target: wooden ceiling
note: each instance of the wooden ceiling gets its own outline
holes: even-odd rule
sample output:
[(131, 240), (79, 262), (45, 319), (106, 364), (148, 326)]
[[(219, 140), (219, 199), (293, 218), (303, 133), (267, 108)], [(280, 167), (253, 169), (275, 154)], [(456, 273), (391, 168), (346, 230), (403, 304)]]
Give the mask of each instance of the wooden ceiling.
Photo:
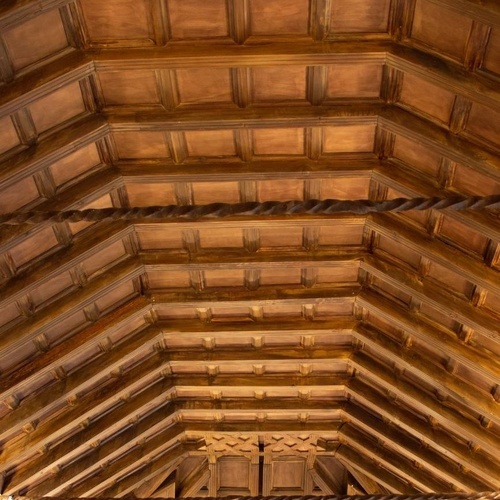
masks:
[[(426, 211), (395, 214), (226, 218), (217, 220), (56, 223), (0, 227), (0, 461), (2, 495), (87, 497), (446, 492), (500, 490), (500, 226), (497, 211)], [(500, 194), (500, 4), (495, 0), (9, 0), (0, 4), (0, 211), (17, 211), (323, 199), (385, 199), (389, 198)]]

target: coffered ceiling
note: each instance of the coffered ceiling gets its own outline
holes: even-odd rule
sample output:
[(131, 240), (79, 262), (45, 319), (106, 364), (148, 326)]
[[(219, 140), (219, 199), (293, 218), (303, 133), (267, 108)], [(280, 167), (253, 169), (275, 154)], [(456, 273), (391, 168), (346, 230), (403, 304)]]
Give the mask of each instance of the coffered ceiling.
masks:
[[(3, 494), (28, 496), (119, 497), (467, 492), (500, 490), (500, 227), (497, 210), (463, 211), (449, 209), (368, 214), (245, 216), (221, 218), (44, 222), (0, 227), (0, 469)], [(500, 5), (496, 0), (10, 0), (0, 4), (0, 211), (10, 212), (327, 199), (377, 199), (500, 195)]]

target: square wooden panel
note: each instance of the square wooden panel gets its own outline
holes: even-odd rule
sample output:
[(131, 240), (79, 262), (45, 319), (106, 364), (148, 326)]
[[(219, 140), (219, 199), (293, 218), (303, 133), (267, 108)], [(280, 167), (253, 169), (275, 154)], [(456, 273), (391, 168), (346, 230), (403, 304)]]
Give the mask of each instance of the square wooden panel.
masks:
[(473, 103), (469, 115), (466, 127), (466, 131), (474, 135), (479, 138), (483, 139), (496, 145), (500, 145), (500, 113), (499, 111), (478, 103)]
[(169, 17), (171, 34), (174, 39), (195, 39), (204, 38), (227, 37), (229, 33), (227, 13), (225, 0), (170, 0), (167, 2)]
[(220, 484), (219, 485), (221, 489), (234, 488), (240, 489), (241, 488), (249, 488), (250, 476), (250, 462), (247, 458), (228, 457), (219, 459), (217, 463), (218, 464), (219, 472), (218, 476)]
[(301, 489), (304, 487), (305, 465), (305, 460), (290, 460), (274, 460), (272, 463), (272, 467), (273, 489), (277, 488), (279, 489), (286, 488), (287, 490), (292, 489)]
[(201, 182), (197, 183), (192, 183), (192, 189), (194, 201), (195, 204), (205, 204), (221, 202), (228, 203), (236, 203), (240, 202), (239, 183), (237, 182)]
[(304, 155), (304, 128), (268, 128), (264, 129), (253, 129), (253, 146), (255, 155)]
[(51, 249), (60, 245), (54, 233), (52, 226), (50, 226), (38, 231), (32, 236), (13, 248), (10, 253), (15, 267), (18, 268), (36, 258), (47, 252)]
[(280, 35), (297, 34), (308, 35), (310, 0), (249, 0), (250, 18), (250, 27), (252, 35)]
[(380, 94), (382, 75), (382, 65), (378, 64), (340, 64), (328, 66), (326, 96), (329, 99), (354, 97), (357, 98), (377, 98)]
[(14, 69), (17, 70), (51, 55), (61, 51), (68, 46), (68, 42), (60, 14), (59, 10), (55, 9), (38, 16), (5, 32), (3, 37), (9, 56), (12, 61)]
[(281, 179), (279, 180), (270, 180), (258, 181), (257, 185), (258, 201), (279, 201), (302, 200), (304, 196), (304, 181), (300, 179)]
[(306, 66), (281, 66), (279, 67), (259, 67), (251, 69), (252, 87), (252, 99), (257, 102), (306, 101)]
[(40, 197), (38, 190), (33, 177), (28, 177), (2, 190), (0, 197), (0, 213), (4, 213), (14, 211), (34, 201)]
[(236, 156), (236, 149), (234, 139), (234, 134), (232, 130), (215, 130), (211, 131), (186, 131), (184, 134), (189, 157), (213, 157)]
[(493, 28), (490, 33), (488, 43), (483, 61), (482, 68), (497, 74), (500, 74), (500, 28)]
[(469, 34), (472, 24), (472, 20), (456, 12), (427, 0), (417, 0), (416, 4), (412, 30), (412, 38), (422, 42), (437, 51), (440, 51), (456, 59), (462, 60)]
[(473, 195), (486, 196), (500, 193), (500, 182), (476, 171), (472, 168), (463, 165), (457, 164), (453, 175), (452, 184), (453, 188), (462, 194)]
[(439, 236), (456, 247), (468, 250), (482, 257), (488, 243), (489, 239), (476, 231), (444, 214), (439, 230)]
[(225, 68), (191, 68), (189, 69), (180, 69), (175, 71), (177, 82), (180, 104), (226, 103), (232, 103), (233, 99), (230, 70)]
[(320, 199), (326, 199), (330, 198), (339, 199), (367, 199), (370, 185), (370, 177), (367, 177), (362, 178), (330, 178), (321, 180), (320, 191)]
[(243, 232), (241, 228), (222, 228), (200, 229), (199, 232), (199, 239), (201, 248), (243, 248)]
[(408, 165), (421, 172), (427, 177), (437, 178), (441, 161), (441, 155), (432, 151), (427, 147), (423, 145), (415, 143), (415, 142), (402, 136), (396, 136), (393, 153), (394, 157), (398, 158)]
[(101, 163), (101, 160), (95, 143), (91, 143), (50, 165), (49, 170), (55, 183), (58, 187), (90, 170)]
[(133, 45), (137, 42), (142, 45), (152, 45), (152, 28), (150, 24), (150, 2), (146, 0), (105, 0), (81, 0), (80, 4), (91, 43), (96, 43), (110, 41), (120, 45)]
[(52, 93), (45, 97), (34, 102), (29, 107), (34, 124), (39, 133), (62, 123), (86, 111), (80, 87), (79, 82), (74, 82)]
[(131, 206), (146, 206), (165, 205), (176, 204), (175, 187), (173, 183), (127, 183), (126, 186), (127, 195)]
[(118, 154), (120, 159), (148, 158), (168, 158), (170, 154), (165, 135), (163, 132), (158, 132), (139, 131), (135, 132), (116, 132), (112, 134), (117, 148)]
[(445, 123), (449, 122), (455, 99), (455, 94), (440, 87), (431, 84), (420, 78), (407, 73), (404, 76), (400, 99), (402, 103), (406, 104)]
[(345, 153), (372, 152), (374, 147), (375, 125), (368, 124), (366, 125), (333, 126), (323, 127), (323, 153)]
[(150, 104), (159, 102), (156, 79), (154, 71), (149, 71), (127, 70), (129, 71), (103, 72), (99, 72), (99, 80), (106, 105), (131, 104)]
[(325, 245), (354, 246), (358, 246), (362, 244), (363, 240), (364, 223), (354, 225), (340, 224), (320, 226), (319, 229), (319, 236), (318, 240), (320, 245)]
[(334, 0), (331, 6), (330, 31), (334, 33), (365, 32), (386, 32), (388, 28), (388, 20), (390, 0)]
[(260, 229), (260, 243), (261, 247), (298, 247), (302, 248), (303, 238), (303, 227), (281, 227), (277, 226), (275, 227), (264, 227)]
[(15, 127), (10, 116), (5, 117), (0, 119), (0, 154), (5, 152), (11, 149), (20, 144), (20, 140)]

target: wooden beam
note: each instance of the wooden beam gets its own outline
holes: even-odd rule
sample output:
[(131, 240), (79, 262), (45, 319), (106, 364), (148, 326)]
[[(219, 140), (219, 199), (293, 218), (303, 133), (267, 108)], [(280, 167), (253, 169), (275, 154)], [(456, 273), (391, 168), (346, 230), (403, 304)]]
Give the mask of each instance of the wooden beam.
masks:
[(342, 106), (322, 106), (308, 107), (290, 106), (286, 107), (280, 106), (238, 108), (225, 108), (214, 110), (208, 108), (204, 111), (187, 109), (167, 112), (159, 111), (154, 108), (142, 111), (140, 117), (132, 110), (125, 107), (106, 111), (104, 115), (108, 121), (111, 132), (142, 131), (184, 131), (195, 130), (240, 129), (249, 127), (258, 128), (329, 126), (336, 125), (352, 125), (357, 124), (376, 125), (377, 117), (384, 110), (385, 105), (377, 103), (375, 104), (359, 104), (348, 107)]
[(422, 277), (418, 273), (400, 269), (378, 256), (376, 257), (367, 256), (359, 265), (362, 270), (384, 281), (428, 305), (443, 314), (452, 317), (494, 342), (500, 343), (500, 328), (496, 328), (495, 321), (492, 316), (471, 305), (469, 301), (454, 296), (443, 286), (437, 285)]
[[(365, 494), (369, 494), (388, 495), (389, 490), (380, 485), (375, 481), (350, 465), (346, 463), (345, 466), (354, 481), (356, 481), (356, 486), (348, 484), (348, 494), (357, 494), (361, 495)], [(351, 487), (354, 491), (350, 492)]]
[(424, 474), (431, 474), (445, 482), (446, 488), (454, 488), (458, 490), (470, 492), (477, 491), (486, 491), (491, 488), (495, 489), (494, 481), (480, 481), (466, 473), (456, 466), (456, 462), (452, 462), (449, 458), (438, 453), (430, 447), (426, 448), (415, 438), (400, 430), (394, 425), (388, 423), (382, 419), (378, 419), (355, 403), (349, 402), (345, 409), (347, 419), (366, 434), (370, 435), (380, 443), (387, 446), (396, 453), (402, 455), (407, 461), (414, 462), (417, 468), (421, 467)]
[[(438, 426), (431, 427), (426, 421), (403, 407), (387, 400), (386, 395), (381, 395), (359, 377), (355, 377), (350, 382), (346, 390), (355, 404), (359, 404), (380, 416), (383, 420), (391, 423), (409, 435), (422, 441), (424, 447), (428, 446), (449, 459), (458, 462), (466, 470), (470, 470), (478, 476), (484, 483), (491, 484), (491, 478), (497, 478), (500, 462), (496, 461), (489, 455), (472, 451), (467, 442), (458, 440), (450, 435), (445, 428)], [(347, 420), (350, 410), (346, 406)]]
[(357, 305), (370, 311), (397, 327), (420, 339), (424, 344), (428, 343), (439, 352), (446, 352), (449, 356), (473, 371), (477, 372), (493, 385), (498, 382), (498, 362), (487, 352), (465, 344), (457, 339), (456, 335), (441, 329), (432, 326), (423, 319), (421, 315), (416, 314), (391, 302), (372, 291), (363, 290), (356, 299)]
[(407, 461), (406, 457), (401, 457), (391, 449), (385, 446), (384, 443), (378, 443), (369, 438), (350, 424), (345, 424), (339, 432), (340, 443), (346, 444), (351, 448), (363, 456), (378, 463), (410, 486), (415, 488), (420, 491), (429, 493), (439, 491), (446, 491), (450, 489), (448, 485), (437, 477), (429, 474), (428, 471), (419, 470), (417, 466)]
[(420, 491), (411, 486), (406, 482), (402, 480), (396, 475), (386, 469), (381, 467), (375, 462), (366, 458), (355, 451), (348, 446), (344, 445), (338, 449), (335, 456), (346, 466), (360, 472), (368, 477), (372, 480), (388, 489), (391, 493), (400, 494), (416, 494)]
[[(148, 479), (143, 480), (141, 484), (134, 490), (133, 494), (135, 498), (147, 498), (151, 497), (154, 493), (163, 488), (162, 485), (176, 469), (176, 465), (171, 465), (167, 467), (163, 470), (159, 472), (152, 477)], [(175, 479), (174, 482), (174, 494), (171, 498), (175, 497)], [(171, 484), (170, 480), (168, 484)]]
[(490, 431), (482, 428), (478, 418), (476, 423), (466, 418), (458, 411), (441, 404), (436, 398), (429, 395), (421, 389), (416, 387), (413, 383), (408, 382), (393, 372), (389, 372), (385, 366), (377, 362), (362, 352), (357, 352), (350, 360), (351, 366), (362, 373), (363, 377), (407, 404), (426, 416), (434, 419), (444, 427), (449, 429), (459, 436), (467, 436), (469, 440), (480, 445), (486, 451), (494, 456), (496, 452), (500, 447), (500, 438)]
[(175, 496), (183, 498), (195, 497), (201, 487), (205, 485), (209, 479), (211, 473), (208, 467), (208, 462), (205, 460), (198, 469), (193, 470), (189, 475), (181, 486), (181, 491)]
[(353, 334), (355, 338), (375, 352), (392, 361), (400, 368), (416, 375), (428, 385), (455, 400), (464, 408), (471, 407), (474, 411), (499, 424), (500, 418), (498, 411), (498, 405), (491, 396), (486, 397), (473, 386), (466, 381), (458, 379), (443, 368), (437, 367), (425, 359), (425, 356), (419, 353), (414, 349), (410, 351), (406, 349), (379, 330), (367, 324), (357, 326)]

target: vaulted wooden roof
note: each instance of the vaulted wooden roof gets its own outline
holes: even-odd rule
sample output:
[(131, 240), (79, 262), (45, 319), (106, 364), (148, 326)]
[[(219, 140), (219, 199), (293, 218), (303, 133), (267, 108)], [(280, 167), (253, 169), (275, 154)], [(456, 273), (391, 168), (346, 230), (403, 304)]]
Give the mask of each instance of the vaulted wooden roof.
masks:
[[(0, 227), (0, 468), (3, 494), (29, 496), (120, 497), (436, 492), (500, 490), (500, 227), (497, 210), (459, 211), (450, 209), (368, 214), (253, 216), (190, 220), (105, 220), (98, 222), (49, 222)], [(12, 0), (0, 4), (0, 212), (324, 199), (375, 200), (500, 194), (500, 4), (495, 0)]]

